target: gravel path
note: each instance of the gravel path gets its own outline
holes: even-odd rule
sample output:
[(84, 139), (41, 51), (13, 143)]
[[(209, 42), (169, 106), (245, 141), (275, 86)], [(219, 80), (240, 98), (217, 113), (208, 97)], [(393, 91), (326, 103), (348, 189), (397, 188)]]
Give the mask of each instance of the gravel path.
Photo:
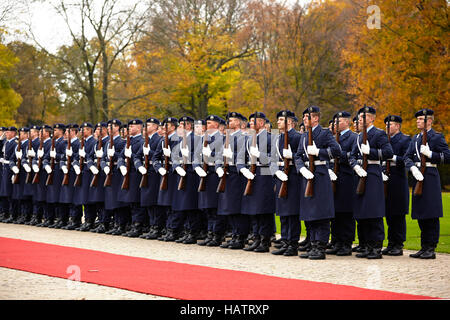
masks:
[[(0, 236), (95, 250), (138, 257), (177, 262), (258, 273), (282, 277), (349, 285), (366, 288), (421, 295), (450, 299), (450, 254), (437, 254), (436, 260), (423, 260), (408, 258), (410, 251), (404, 249), (404, 255), (400, 257), (385, 257), (379, 260), (358, 259), (354, 255), (349, 257), (340, 257), (328, 255), (326, 260), (316, 261), (294, 257), (275, 256), (268, 253), (261, 254), (213, 247), (201, 247), (197, 245), (188, 245), (100, 234), (25, 226), (0, 223)], [(155, 299), (166, 299), (166, 298), (92, 284), (78, 283), (74, 287), (66, 280), (14, 270), (0, 268), (0, 299)]]

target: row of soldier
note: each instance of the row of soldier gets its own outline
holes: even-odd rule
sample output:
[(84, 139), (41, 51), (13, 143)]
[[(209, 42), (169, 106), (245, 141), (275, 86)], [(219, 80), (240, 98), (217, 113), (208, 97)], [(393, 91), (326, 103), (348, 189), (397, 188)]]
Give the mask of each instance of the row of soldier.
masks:
[[(412, 218), (417, 219), (421, 232), (421, 250), (410, 256), (425, 259), (435, 258), (434, 250), (439, 240), (439, 219), (443, 214), (439, 175), (436, 164), (449, 163), (450, 152), (443, 136), (431, 128), (434, 117), (432, 109), (422, 109), (415, 114), (420, 133), (411, 138), (401, 132), (402, 117), (386, 116), (386, 131), (373, 126), (377, 111), (371, 107), (362, 107), (353, 120), (357, 133), (351, 131), (351, 114), (345, 111), (334, 114), (329, 130), (320, 126), (320, 108), (312, 106), (303, 111), (303, 127), (295, 131), (298, 120), (293, 112), (285, 109), (277, 113), (278, 133), (270, 128), (270, 124), (263, 112), (256, 112), (247, 119), (237, 111), (228, 113), (226, 122), (214, 114), (199, 122), (187, 116), (179, 118), (168, 117), (161, 122), (155, 118), (130, 120), (125, 127), (118, 119), (98, 123), (94, 126), (90, 123), (21, 128), (16, 142), (16, 127), (2, 128), (0, 163), (0, 197), (1, 221), (41, 226), (128, 236), (259, 252), (269, 252), (275, 230), (274, 212), (281, 219), (281, 238), (277, 240), (272, 255), (296, 256), (301, 251), (300, 258), (325, 259), (326, 254), (346, 256), (357, 250), (357, 257), (373, 259), (381, 258), (383, 254), (400, 256), (406, 237), (406, 216), (409, 206), (408, 170), (422, 190), (412, 196)], [(306, 225), (306, 239), (299, 243), (302, 220)], [(388, 246), (382, 250), (385, 237), (383, 217), (386, 217)], [(360, 245), (352, 248), (356, 228)], [(225, 234), (230, 229), (232, 238), (226, 241)]]

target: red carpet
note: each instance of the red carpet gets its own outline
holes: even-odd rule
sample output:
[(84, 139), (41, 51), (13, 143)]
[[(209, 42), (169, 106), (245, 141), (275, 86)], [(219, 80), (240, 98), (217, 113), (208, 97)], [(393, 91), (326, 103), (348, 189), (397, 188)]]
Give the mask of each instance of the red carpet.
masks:
[(349, 300), (381, 300), (432, 299), (430, 297), (359, 288), (357, 287), (302, 280), (290, 279), (259, 274), (186, 264), (133, 257), (77, 248), (0, 237), (0, 266), (29, 272), (67, 279), (74, 271), (67, 272), (69, 266), (75, 265), (80, 267), (80, 281), (118, 288), (160, 296), (191, 300), (318, 300), (322, 299), (331, 300), (342, 299)]

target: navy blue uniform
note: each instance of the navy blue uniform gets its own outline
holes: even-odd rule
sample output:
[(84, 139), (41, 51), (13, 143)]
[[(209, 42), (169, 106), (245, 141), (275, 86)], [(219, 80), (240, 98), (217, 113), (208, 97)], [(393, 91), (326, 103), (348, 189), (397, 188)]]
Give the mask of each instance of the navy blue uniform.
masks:
[(2, 197), (4, 205), (3, 204), (4, 209), (10, 216), (16, 214), (17, 208), (12, 208), (13, 204), (11, 200), (12, 192), (13, 188), (12, 185), (11, 178), (13, 174), (11, 170), (9, 165), (15, 155), (15, 151), (17, 144), (16, 138), (14, 138), (5, 141), (4, 145), (3, 160), (4, 158), (2, 169), (1, 183), (0, 188), (0, 197)]

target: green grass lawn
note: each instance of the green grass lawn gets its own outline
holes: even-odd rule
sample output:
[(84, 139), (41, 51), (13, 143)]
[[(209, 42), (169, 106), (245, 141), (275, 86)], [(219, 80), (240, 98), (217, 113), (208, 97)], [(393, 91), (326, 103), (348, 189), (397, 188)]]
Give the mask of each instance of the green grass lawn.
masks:
[[(444, 216), (440, 220), (440, 234), (439, 243), (436, 249), (437, 252), (450, 253), (450, 193), (447, 192), (442, 193)], [(406, 216), (407, 228), (407, 239), (404, 245), (404, 249), (416, 250), (420, 250), (420, 230), (418, 226), (417, 220), (412, 220), (410, 214)], [(276, 216), (277, 233), (280, 233), (280, 221), (278, 216)], [(302, 231), (301, 236), (304, 237), (306, 228), (305, 227), (304, 222), (302, 222)], [(385, 221), (385, 233), (387, 238), (387, 225)], [(387, 244), (387, 239), (384, 242), (385, 247)], [(358, 239), (354, 242), (357, 243)], [(411, 209), (411, 202), (410, 207)]]

